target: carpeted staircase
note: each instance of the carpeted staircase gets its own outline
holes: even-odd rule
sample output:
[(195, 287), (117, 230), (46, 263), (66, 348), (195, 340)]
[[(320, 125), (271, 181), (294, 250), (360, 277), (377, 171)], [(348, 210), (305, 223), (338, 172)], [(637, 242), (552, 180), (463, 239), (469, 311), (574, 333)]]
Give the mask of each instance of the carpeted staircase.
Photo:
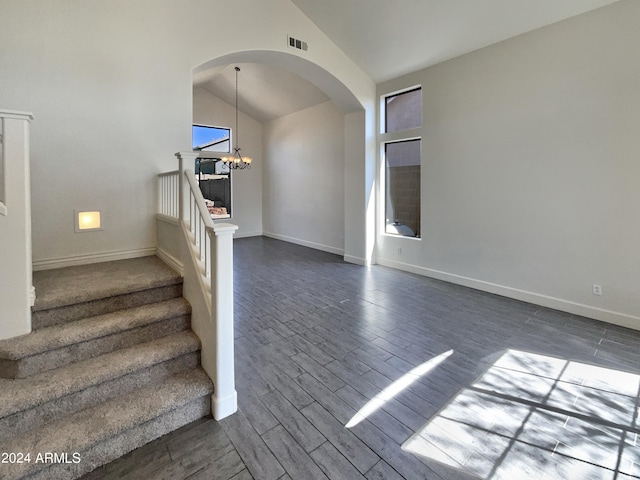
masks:
[(38, 272), (33, 275), (37, 298), (33, 311), (33, 333), (0, 342), (0, 479), (74, 479), (162, 435), (209, 414), (213, 385), (200, 366), (200, 342), (190, 328), (190, 307), (182, 297), (182, 278), (155, 257), (143, 258)]

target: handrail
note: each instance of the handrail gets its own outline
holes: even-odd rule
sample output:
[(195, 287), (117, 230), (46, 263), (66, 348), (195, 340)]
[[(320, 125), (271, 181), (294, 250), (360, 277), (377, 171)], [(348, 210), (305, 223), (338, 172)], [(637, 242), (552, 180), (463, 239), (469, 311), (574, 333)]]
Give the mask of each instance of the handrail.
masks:
[(169, 172), (159, 175), (159, 197), (158, 202), (160, 217), (178, 225), (187, 248), (181, 248), (180, 259), (184, 272), (183, 294), (192, 305), (192, 327), (202, 342), (201, 362), (203, 367), (214, 383), (215, 389), (212, 399), (212, 408), (215, 419), (219, 420), (237, 411), (237, 395), (235, 389), (234, 359), (233, 268), (233, 234), (238, 226), (225, 223), (214, 223), (207, 207), (192, 169), (183, 166), (195, 163), (196, 152), (180, 152), (176, 154), (179, 161), (178, 172)]
[(203, 220), (203, 222), (207, 228), (213, 228), (214, 224), (203, 197), (201, 194), (197, 195), (193, 192), (200, 192), (199, 186), (196, 181), (194, 171), (190, 169), (185, 169), (184, 174), (193, 196), (194, 202)]
[(189, 229), (195, 240), (195, 245), (200, 261), (203, 262), (204, 275), (209, 285), (211, 281), (211, 264), (210, 260), (211, 250), (210, 238), (207, 232), (209, 230), (213, 230), (214, 224), (195, 179), (195, 175), (192, 169), (185, 169), (183, 173), (189, 187)]

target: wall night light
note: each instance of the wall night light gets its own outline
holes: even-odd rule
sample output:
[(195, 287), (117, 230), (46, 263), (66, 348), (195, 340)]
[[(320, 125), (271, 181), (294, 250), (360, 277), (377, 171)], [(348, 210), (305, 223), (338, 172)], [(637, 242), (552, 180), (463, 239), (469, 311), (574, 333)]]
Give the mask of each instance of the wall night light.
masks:
[(101, 220), (100, 211), (76, 211), (75, 221), (75, 228), (76, 232), (89, 231), (101, 230)]

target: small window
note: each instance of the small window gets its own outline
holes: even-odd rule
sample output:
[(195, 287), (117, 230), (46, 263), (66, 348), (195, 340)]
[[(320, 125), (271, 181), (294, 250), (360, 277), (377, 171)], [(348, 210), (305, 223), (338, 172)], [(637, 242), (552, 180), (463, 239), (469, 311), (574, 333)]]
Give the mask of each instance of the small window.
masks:
[(421, 149), (421, 143), (419, 139), (389, 143), (385, 143), (385, 173), (386, 185), (385, 214), (386, 222), (385, 229), (386, 233), (412, 237), (420, 237), (420, 219), (421, 173), (420, 169)]
[(421, 88), (414, 89), (385, 97), (385, 133), (395, 132), (420, 127), (422, 124), (422, 103)]
[(227, 128), (193, 124), (192, 129), (192, 145), (194, 151), (207, 151), (228, 153), (231, 151), (230, 134), (230, 129)]

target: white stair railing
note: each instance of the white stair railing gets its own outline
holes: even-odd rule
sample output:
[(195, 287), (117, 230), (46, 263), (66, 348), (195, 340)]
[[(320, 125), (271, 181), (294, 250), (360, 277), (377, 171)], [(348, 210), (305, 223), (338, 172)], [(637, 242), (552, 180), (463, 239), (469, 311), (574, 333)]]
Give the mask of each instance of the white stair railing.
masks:
[[(197, 155), (192, 152), (180, 152), (175, 154), (179, 161), (179, 171), (159, 175), (159, 213), (166, 218), (177, 218), (186, 241), (188, 258), (181, 259), (184, 265), (185, 296), (192, 304), (192, 327), (202, 341), (202, 365), (212, 379), (215, 387), (212, 403), (213, 416), (218, 420), (234, 413), (237, 409), (237, 395), (235, 389), (234, 359), (233, 264), (233, 234), (238, 227), (228, 223), (214, 223), (207, 208), (192, 169), (185, 168), (185, 165), (194, 165)], [(198, 308), (199, 303), (204, 304), (204, 308)]]
[(210, 285), (211, 277), (211, 238), (208, 233), (213, 231), (215, 227), (211, 217), (205, 204), (204, 199), (200, 191), (193, 172), (191, 169), (184, 169), (184, 177), (189, 187), (190, 188), (186, 189), (188, 198), (188, 222), (190, 238), (193, 250), (201, 264), (202, 272), (205, 281)]
[(158, 175), (159, 200), (158, 211), (161, 215), (177, 219), (179, 218), (179, 171), (175, 171), (164, 173)]

